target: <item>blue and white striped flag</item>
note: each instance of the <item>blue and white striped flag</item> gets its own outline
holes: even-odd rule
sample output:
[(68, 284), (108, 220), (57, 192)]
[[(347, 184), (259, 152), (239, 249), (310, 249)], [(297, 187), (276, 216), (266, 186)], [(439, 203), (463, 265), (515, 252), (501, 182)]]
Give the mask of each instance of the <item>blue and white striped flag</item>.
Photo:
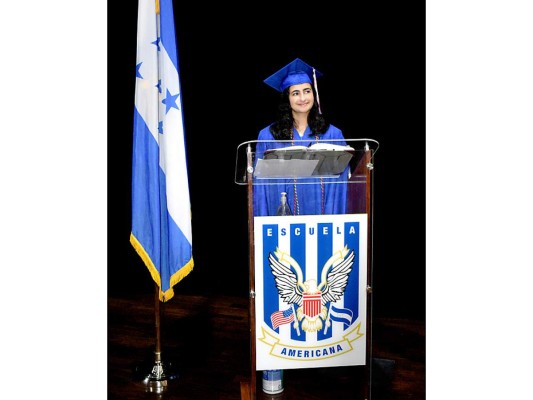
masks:
[(130, 238), (131, 243), (146, 265), (153, 279), (159, 285), (159, 300), (166, 302), (174, 296), (173, 287), (193, 270), (191, 214), (183, 120), (178, 69), (178, 59), (174, 23), (172, 0), (139, 0), (138, 17), (137, 54), (132, 167), (132, 228)]
[(351, 325), (353, 321), (353, 313), (350, 309), (346, 308), (338, 308), (332, 305), (331, 308), (330, 312), (330, 316), (331, 320), (344, 323), (345, 327), (347, 327)]

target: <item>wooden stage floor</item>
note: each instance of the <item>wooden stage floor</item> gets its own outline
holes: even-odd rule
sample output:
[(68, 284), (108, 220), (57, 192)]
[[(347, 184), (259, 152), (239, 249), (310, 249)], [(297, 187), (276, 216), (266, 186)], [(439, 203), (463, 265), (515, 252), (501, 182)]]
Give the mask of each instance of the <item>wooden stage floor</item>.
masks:
[[(160, 303), (160, 325), (162, 358), (164, 367), (170, 378), (166, 387), (158, 394), (143, 383), (143, 377), (149, 375), (155, 362), (154, 354), (156, 339), (154, 295), (138, 294), (129, 294), (108, 298), (108, 400), (168, 399), (185, 400), (245, 400), (245, 395), (240, 392), (250, 382), (248, 306), (248, 298), (217, 295), (176, 294), (168, 303)], [(373, 318), (373, 350), (371, 400), (425, 400), (425, 326), (423, 321), (382, 318)], [(257, 373), (257, 400), (273, 399), (284, 400), (359, 400), (358, 387), (363, 367), (334, 367), (291, 370), (285, 370), (284, 393), (275, 396), (263, 394), (261, 387), (261, 374)]]

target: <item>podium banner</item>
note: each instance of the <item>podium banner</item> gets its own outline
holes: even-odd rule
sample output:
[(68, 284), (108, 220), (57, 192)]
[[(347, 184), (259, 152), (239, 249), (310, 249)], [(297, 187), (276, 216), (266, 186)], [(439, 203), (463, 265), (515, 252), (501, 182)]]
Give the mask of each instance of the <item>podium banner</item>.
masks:
[(338, 214), (332, 215), (269, 216), (254, 217), (255, 256), (256, 370), (310, 368), (340, 366), (366, 365), (366, 340), (367, 232), (367, 214)]

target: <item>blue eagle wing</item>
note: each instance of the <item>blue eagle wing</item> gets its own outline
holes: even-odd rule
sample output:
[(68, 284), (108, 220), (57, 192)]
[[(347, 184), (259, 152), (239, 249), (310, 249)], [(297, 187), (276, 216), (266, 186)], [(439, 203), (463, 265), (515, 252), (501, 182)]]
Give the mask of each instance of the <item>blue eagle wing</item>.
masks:
[(340, 299), (343, 295), (348, 282), (349, 275), (352, 270), (355, 256), (353, 249), (342, 261), (333, 266), (327, 274), (326, 279), (326, 284), (322, 292), (322, 304), (325, 304), (329, 302), (334, 302)]
[(286, 303), (291, 304), (295, 303), (300, 306), (302, 303), (303, 294), (299, 288), (296, 274), (288, 267), (281, 263), (271, 254), (269, 254), (269, 263), (271, 271), (274, 276), (277, 289), (280, 296)]

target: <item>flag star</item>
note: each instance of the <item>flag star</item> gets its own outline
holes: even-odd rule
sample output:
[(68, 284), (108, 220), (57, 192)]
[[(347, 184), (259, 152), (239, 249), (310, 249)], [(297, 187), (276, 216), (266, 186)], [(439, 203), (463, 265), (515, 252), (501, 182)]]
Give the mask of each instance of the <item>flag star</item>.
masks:
[(163, 121), (159, 121), (158, 126), (158, 133), (163, 134)]
[(159, 37), (155, 40), (157, 41), (150, 42), (153, 44), (157, 46), (157, 50), (160, 51), (160, 47), (159, 45), (160, 41), (160, 37)]
[(142, 64), (142, 62), (140, 62), (140, 63), (136, 65), (136, 77), (143, 79), (143, 77), (140, 73), (140, 71), (139, 71)]
[(160, 93), (162, 92), (161, 85), (161, 79), (159, 79), (158, 82), (159, 83), (155, 86), (158, 88), (158, 92)]
[(170, 109), (171, 108), (175, 108), (179, 110), (179, 109), (176, 103), (176, 102), (177, 97), (178, 99), (179, 93), (175, 95), (171, 95), (171, 94), (167, 88), (166, 94), (166, 98), (162, 100), (162, 103), (165, 104), (166, 108), (166, 112), (167, 114)]

